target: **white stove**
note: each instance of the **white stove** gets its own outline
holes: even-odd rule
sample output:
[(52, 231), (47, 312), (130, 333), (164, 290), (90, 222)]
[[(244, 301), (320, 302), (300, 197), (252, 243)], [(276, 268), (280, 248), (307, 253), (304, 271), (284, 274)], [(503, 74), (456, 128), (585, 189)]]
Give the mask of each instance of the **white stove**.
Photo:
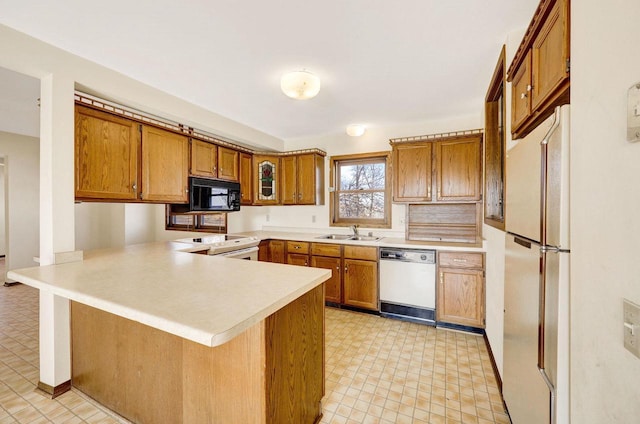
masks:
[(179, 239), (175, 241), (209, 249), (208, 254), (240, 258), (244, 259), (257, 260), (258, 245), (260, 240), (256, 237), (240, 236), (221, 234), (209, 236)]

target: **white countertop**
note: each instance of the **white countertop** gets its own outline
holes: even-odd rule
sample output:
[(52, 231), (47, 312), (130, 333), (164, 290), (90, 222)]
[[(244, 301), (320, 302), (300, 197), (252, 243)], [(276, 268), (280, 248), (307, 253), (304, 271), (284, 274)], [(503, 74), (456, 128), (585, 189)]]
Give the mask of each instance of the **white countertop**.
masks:
[(195, 254), (179, 251), (184, 245), (171, 242), (160, 242), (111, 249), (84, 252), (84, 261), (15, 270), (8, 272), (9, 278), (37, 288), (144, 324), (207, 346), (216, 346), (225, 343), (329, 278), (331, 274), (328, 270)]
[[(382, 235), (380, 240), (374, 241), (363, 241), (345, 240), (323, 239), (318, 237), (331, 233), (342, 234), (350, 234), (343, 229), (333, 231), (326, 231), (317, 233), (305, 232), (273, 231), (269, 230), (253, 231), (237, 233), (243, 235), (256, 237), (262, 240), (269, 239), (287, 240), (352, 245), (365, 246), (388, 247), (426, 249), (453, 251), (474, 251), (481, 252), (485, 250), (482, 243), (464, 243), (444, 242), (422, 241), (414, 241), (399, 237), (385, 237)], [(364, 231), (361, 233), (366, 235), (369, 231)]]

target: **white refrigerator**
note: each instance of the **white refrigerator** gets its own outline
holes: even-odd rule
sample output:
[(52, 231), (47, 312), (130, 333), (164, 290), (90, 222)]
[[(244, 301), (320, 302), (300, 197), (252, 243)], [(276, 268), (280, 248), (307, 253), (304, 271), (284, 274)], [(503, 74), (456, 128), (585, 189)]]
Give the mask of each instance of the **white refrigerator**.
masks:
[(506, 167), (506, 238), (503, 395), (513, 424), (569, 424), (569, 418), (569, 144), (569, 105), (556, 108), (555, 113), (507, 152)]

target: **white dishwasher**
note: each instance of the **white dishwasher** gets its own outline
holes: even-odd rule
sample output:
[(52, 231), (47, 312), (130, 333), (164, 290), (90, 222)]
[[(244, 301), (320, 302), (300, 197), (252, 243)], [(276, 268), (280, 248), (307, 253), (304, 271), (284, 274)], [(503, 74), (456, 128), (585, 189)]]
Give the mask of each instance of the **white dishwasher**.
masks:
[(380, 247), (380, 305), (381, 315), (435, 325), (435, 305), (436, 277), (435, 250), (394, 248)]

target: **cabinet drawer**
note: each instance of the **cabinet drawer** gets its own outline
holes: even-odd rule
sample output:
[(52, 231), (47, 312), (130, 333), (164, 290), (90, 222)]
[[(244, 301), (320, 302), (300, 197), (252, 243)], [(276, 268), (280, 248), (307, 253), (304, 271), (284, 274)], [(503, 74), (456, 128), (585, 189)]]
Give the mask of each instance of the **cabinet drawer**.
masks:
[(378, 257), (378, 251), (377, 247), (358, 246), (346, 245), (344, 247), (344, 258), (358, 259), (374, 261), (377, 261)]
[(311, 254), (313, 255), (335, 257), (340, 257), (341, 253), (341, 245), (334, 244), (320, 243), (311, 243)]
[(299, 253), (308, 254), (309, 252), (309, 243), (305, 242), (291, 241), (287, 241), (287, 252), (290, 253)]
[(476, 268), (483, 269), (484, 255), (481, 253), (463, 252), (439, 252), (438, 257), (438, 265), (441, 267), (470, 268)]

